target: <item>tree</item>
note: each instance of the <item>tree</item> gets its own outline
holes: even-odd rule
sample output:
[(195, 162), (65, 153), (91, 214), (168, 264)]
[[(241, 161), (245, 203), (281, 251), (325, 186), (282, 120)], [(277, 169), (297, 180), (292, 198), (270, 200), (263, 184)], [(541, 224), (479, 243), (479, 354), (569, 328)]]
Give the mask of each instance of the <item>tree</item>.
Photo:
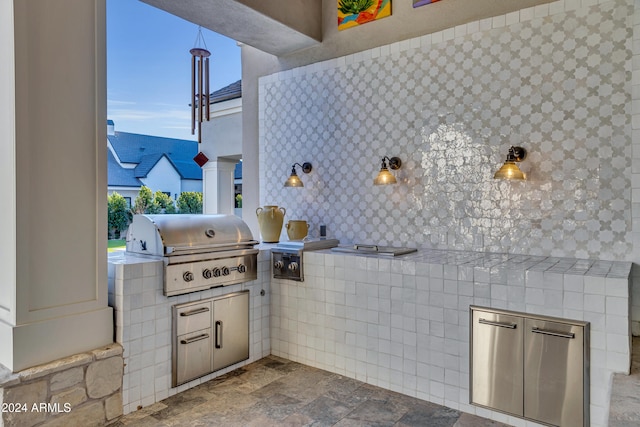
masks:
[(184, 192), (179, 195), (178, 201), (178, 209), (181, 214), (201, 214), (203, 209), (203, 198), (201, 192)]
[(163, 192), (157, 191), (154, 196), (153, 204), (157, 213), (176, 214), (176, 208), (173, 200), (170, 196)]
[(142, 186), (137, 197), (136, 197), (133, 208), (133, 213), (138, 214), (151, 213), (149, 211), (150, 207), (153, 211), (153, 195), (150, 189), (146, 186)]
[(116, 192), (113, 192), (108, 198), (108, 230), (110, 238), (119, 238), (121, 233), (126, 230), (131, 220), (131, 212), (125, 199), (125, 198)]

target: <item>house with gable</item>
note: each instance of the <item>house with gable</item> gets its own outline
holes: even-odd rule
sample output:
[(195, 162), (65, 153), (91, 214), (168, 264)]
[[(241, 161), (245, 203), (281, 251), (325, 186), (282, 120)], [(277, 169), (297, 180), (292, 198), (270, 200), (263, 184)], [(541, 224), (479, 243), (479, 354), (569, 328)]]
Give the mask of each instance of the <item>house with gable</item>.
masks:
[(194, 141), (184, 140), (116, 131), (114, 121), (107, 120), (108, 195), (118, 191), (132, 205), (142, 185), (149, 187), (153, 192), (162, 191), (176, 200), (182, 192), (202, 192), (202, 171), (192, 158), (198, 153), (198, 143)]

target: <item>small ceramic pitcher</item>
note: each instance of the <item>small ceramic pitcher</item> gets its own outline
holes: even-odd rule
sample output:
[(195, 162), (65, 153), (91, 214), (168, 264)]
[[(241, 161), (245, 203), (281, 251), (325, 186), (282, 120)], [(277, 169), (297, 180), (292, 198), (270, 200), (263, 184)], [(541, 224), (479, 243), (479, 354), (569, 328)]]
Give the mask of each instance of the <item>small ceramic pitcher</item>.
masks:
[(303, 220), (290, 220), (285, 226), (287, 230), (287, 234), (290, 240), (301, 240), (305, 238), (308, 234), (309, 226), (307, 222)]

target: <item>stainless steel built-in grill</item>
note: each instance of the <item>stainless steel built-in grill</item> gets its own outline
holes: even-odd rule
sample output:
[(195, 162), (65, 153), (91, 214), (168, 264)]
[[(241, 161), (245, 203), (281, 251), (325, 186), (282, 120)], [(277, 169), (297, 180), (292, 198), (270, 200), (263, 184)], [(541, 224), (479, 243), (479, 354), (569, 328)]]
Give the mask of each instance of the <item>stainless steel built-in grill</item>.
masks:
[(178, 295), (219, 286), (235, 284), (257, 279), (257, 250), (252, 247), (259, 243), (254, 240), (248, 226), (240, 218), (233, 215), (168, 215), (135, 215), (127, 233), (126, 250), (130, 253), (158, 257), (162, 257), (165, 266), (164, 277), (164, 295), (169, 296)]

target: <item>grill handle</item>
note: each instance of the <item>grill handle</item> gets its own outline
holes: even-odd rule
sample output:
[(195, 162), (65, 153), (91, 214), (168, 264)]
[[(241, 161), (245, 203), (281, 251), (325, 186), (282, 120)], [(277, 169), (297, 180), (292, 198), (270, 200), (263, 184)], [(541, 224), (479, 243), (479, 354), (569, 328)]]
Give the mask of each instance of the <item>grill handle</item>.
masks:
[(202, 307), (197, 309), (189, 311), (181, 312), (180, 315), (182, 317), (190, 316), (199, 314), (204, 313), (209, 311), (209, 308), (207, 307)]
[(236, 249), (250, 249), (255, 245), (260, 243), (254, 240), (246, 241), (234, 243), (218, 243), (202, 245), (178, 246), (166, 246), (164, 249), (164, 255), (171, 255), (195, 253), (211, 252), (217, 249), (231, 250)]
[(220, 349), (222, 348), (222, 321), (216, 321), (215, 324), (215, 348)]

